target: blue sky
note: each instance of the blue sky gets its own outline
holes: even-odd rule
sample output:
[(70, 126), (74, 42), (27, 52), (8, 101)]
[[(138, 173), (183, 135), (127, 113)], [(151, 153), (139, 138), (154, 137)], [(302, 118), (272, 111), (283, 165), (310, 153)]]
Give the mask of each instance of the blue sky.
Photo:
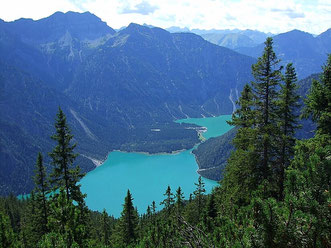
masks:
[(231, 29), (235, 28), (244, 29), (253, 29), (266, 32), (279, 33), (297, 29), (316, 34), (323, 32), (331, 27), (331, 0), (214, 0), (0, 0), (1, 5), (0, 12), (0, 18), (6, 21), (11, 21), (22, 17), (26, 18), (39, 19), (48, 16), (57, 11), (66, 12), (70, 10), (79, 12), (90, 11), (114, 28), (125, 26), (132, 22), (141, 24), (145, 23), (164, 28), (172, 26), (205, 29)]

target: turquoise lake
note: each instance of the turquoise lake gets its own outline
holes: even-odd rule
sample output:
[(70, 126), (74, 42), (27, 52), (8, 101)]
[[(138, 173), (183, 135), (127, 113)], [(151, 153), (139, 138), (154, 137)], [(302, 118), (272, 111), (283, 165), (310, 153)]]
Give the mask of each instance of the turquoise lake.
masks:
[[(133, 202), (137, 207), (140, 214), (144, 213), (153, 200), (156, 202), (157, 210), (161, 209), (160, 203), (164, 198), (164, 194), (169, 184), (173, 192), (180, 186), (184, 193), (186, 200), (195, 189), (195, 184), (200, 176), (197, 172), (198, 166), (190, 149), (176, 154), (161, 154), (151, 155), (139, 153), (128, 153), (116, 151), (110, 153), (106, 161), (100, 166), (86, 175), (80, 182), (82, 191), (87, 194), (86, 202), (88, 207), (93, 210), (101, 211), (105, 208), (107, 212), (115, 217), (119, 217), (122, 210), (122, 205), (128, 189), (129, 189), (134, 199)], [(207, 127), (208, 131), (202, 135), (206, 138), (215, 137), (221, 135), (232, 128), (225, 122), (230, 119), (232, 115), (223, 115), (223, 116), (208, 118), (194, 118), (178, 120), (177, 122), (193, 123), (202, 126)], [(211, 191), (218, 183), (214, 181), (203, 178), (207, 193)]]

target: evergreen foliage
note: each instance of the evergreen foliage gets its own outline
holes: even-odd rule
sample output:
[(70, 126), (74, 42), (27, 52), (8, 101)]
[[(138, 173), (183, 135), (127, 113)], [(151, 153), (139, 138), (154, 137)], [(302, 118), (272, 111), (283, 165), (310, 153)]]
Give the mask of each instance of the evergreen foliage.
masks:
[(136, 243), (138, 236), (138, 221), (139, 223), (138, 213), (136, 209), (134, 208), (133, 203), (133, 199), (131, 194), (129, 190), (128, 190), (126, 196), (124, 200), (123, 210), (119, 221), (118, 231), (119, 239), (117, 240), (118, 244), (119, 247), (123, 247), (134, 246)]
[[(309, 247), (326, 248), (331, 247), (331, 196), (330, 192), (331, 178), (331, 133), (328, 125), (330, 110), (329, 74), (331, 62), (331, 55), (320, 82), (315, 82), (307, 98), (305, 116), (312, 115), (318, 126), (315, 137), (305, 140), (294, 140), (297, 116), (294, 110), (298, 100), (294, 92), (296, 77), (292, 64), (287, 65), (282, 85), (269, 89), (271, 95), (268, 122), (264, 123), (265, 95), (259, 95), (257, 86), (246, 85), (238, 102), (239, 106), (230, 123), (238, 129), (234, 140), (235, 150), (229, 159), (225, 177), (210, 195), (205, 195), (203, 179), (199, 177), (196, 189), (187, 202), (184, 198), (182, 188), (178, 188), (174, 197), (169, 185), (164, 195), (165, 199), (159, 204), (165, 205), (161, 211), (157, 211), (155, 201), (148, 207), (147, 213), (139, 217), (133, 203), (133, 198), (129, 190), (124, 200), (123, 209), (120, 219), (114, 219), (105, 212), (101, 213), (88, 210), (78, 186), (73, 187), (72, 183), (79, 178), (79, 169), (71, 168), (74, 157), (69, 129), (63, 128), (66, 139), (67, 152), (68, 159), (60, 159), (58, 147), (52, 152), (54, 168), (52, 175), (53, 188), (48, 198), (47, 175), (43, 166), (42, 155), (38, 154), (35, 175), (36, 188), (27, 199), (18, 200), (15, 196), (0, 198), (0, 247), (166, 247)], [(264, 147), (267, 143), (268, 174), (265, 178), (263, 163), (265, 159)], [(66, 127), (64, 114), (58, 114), (57, 128)], [(65, 170), (54, 162), (67, 161), (67, 178), (70, 183), (66, 184)], [(272, 55), (272, 48), (267, 39), (266, 50)], [(252, 68), (268, 68), (261, 64)], [(266, 137), (266, 130), (275, 132)], [(268, 84), (278, 83), (278, 79)], [(260, 82), (266, 85), (267, 81)]]
[(166, 191), (164, 195), (166, 197), (160, 204), (160, 205), (164, 205), (164, 207), (167, 212), (168, 216), (170, 216), (170, 213), (172, 209), (174, 202), (175, 202), (173, 194), (171, 191), (171, 187), (169, 186), (168, 186)]
[(43, 158), (41, 153), (39, 152), (38, 154), (34, 179), (35, 183), (35, 187), (34, 192), (35, 190), (36, 217), (36, 222), (39, 223), (39, 234), (43, 234), (47, 233), (48, 229), (48, 222), (49, 208), (47, 198), (47, 194), (49, 194), (49, 189), (48, 180), (46, 176), (46, 173), (45, 168), (43, 164)]
[(80, 172), (79, 166), (72, 168), (73, 163), (78, 154), (75, 154), (73, 151), (77, 144), (70, 144), (73, 137), (67, 124), (66, 117), (60, 107), (59, 109), (55, 123), (56, 133), (50, 137), (57, 142), (57, 144), (49, 155), (52, 159), (53, 171), (51, 175), (51, 182), (55, 191), (61, 188), (61, 187), (65, 190), (67, 201), (73, 200), (78, 202), (78, 203), (82, 201), (83, 196), (80, 192), (80, 186), (77, 184), (83, 176)]
[(257, 141), (260, 145), (254, 144), (259, 151), (257, 152), (261, 154), (257, 165), (258, 169), (261, 173), (261, 180), (269, 180), (271, 174), (271, 162), (273, 162), (275, 153), (275, 145), (273, 142), (274, 136), (277, 132), (276, 126), (277, 116), (276, 112), (277, 108), (277, 104), (276, 103), (278, 96), (277, 88), (281, 79), (281, 68), (279, 65), (280, 60), (278, 60), (272, 46), (273, 44), (272, 38), (267, 38), (263, 54), (260, 58), (259, 56), (257, 63), (252, 66), (252, 73), (255, 79), (252, 83), (254, 95), (254, 105), (256, 116)]
[(296, 128), (299, 128), (298, 123), (298, 114), (296, 114), (296, 110), (299, 106), (299, 97), (296, 92), (296, 87), (295, 83), (297, 79), (296, 75), (295, 70), (291, 63), (286, 66), (286, 69), (284, 79), (284, 83), (280, 85), (281, 87), (279, 94), (278, 107), (279, 129), (278, 144), (277, 142), (279, 161), (277, 162), (279, 165), (279, 183), (278, 181), (279, 189), (279, 199), (283, 199), (284, 181), (284, 173), (286, 168), (290, 165), (290, 161), (294, 153), (295, 137), (294, 137)]
[(305, 106), (304, 117), (311, 116), (313, 120), (317, 123), (318, 127), (317, 131), (323, 134), (327, 134), (331, 132), (331, 103), (330, 105), (331, 97), (331, 55), (330, 53), (326, 64), (323, 68), (323, 73), (320, 81), (314, 80), (308, 96), (305, 100)]

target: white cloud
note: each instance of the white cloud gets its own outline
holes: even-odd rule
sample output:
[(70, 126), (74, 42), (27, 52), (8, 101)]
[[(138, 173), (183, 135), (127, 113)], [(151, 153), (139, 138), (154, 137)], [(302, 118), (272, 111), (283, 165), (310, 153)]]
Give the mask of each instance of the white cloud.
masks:
[(25, 18), (40, 19), (52, 15), (54, 12), (59, 11), (65, 12), (70, 11), (81, 11), (78, 7), (69, 1), (67, 0), (54, 0), (56, 1), (48, 0), (0, 0), (0, 18), (8, 21), (12, 21), (21, 18)]
[(0, 18), (7, 20), (12, 20), (21, 17), (30, 17), (37, 18), (44, 17), (51, 14), (56, 11), (66, 11), (70, 10), (79, 11), (90, 11), (108, 23), (109, 26), (116, 28), (127, 25), (131, 22), (135, 22), (141, 24), (145, 23), (162, 27), (178, 26), (192, 28), (209, 29), (213, 28), (218, 29), (236, 28), (243, 29), (255, 29), (263, 31), (276, 33), (288, 31), (292, 29), (298, 29), (316, 34), (324, 31), (330, 27), (331, 21), (331, 4), (330, 0), (255, 0), (169, 0), (165, 1), (155, 0), (58, 0), (54, 1), (38, 0), (0, 0), (1, 1), (7, 1), (1, 5)]

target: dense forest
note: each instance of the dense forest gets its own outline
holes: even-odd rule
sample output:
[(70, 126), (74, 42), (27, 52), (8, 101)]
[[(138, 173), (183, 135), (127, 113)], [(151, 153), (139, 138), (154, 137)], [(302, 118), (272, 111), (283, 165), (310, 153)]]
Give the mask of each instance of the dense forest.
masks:
[[(330, 159), (331, 145), (331, 57), (330, 54), (319, 80), (314, 80), (306, 99), (302, 118), (312, 118), (317, 127), (314, 137), (304, 140), (295, 140), (295, 131), (299, 128), (298, 121), (299, 117), (295, 111), (299, 98), (296, 92), (296, 73), (292, 64), (287, 65), (284, 73), (274, 52), (272, 39), (268, 38), (262, 55), (252, 67), (254, 81), (244, 87), (238, 102), (238, 108), (229, 123), (237, 128), (233, 143), (235, 149), (228, 159), (224, 177), (210, 195), (205, 194), (204, 183), (201, 176), (196, 184), (196, 189), (189, 199), (184, 199), (182, 189), (165, 189), (164, 200), (160, 203), (152, 202), (145, 214), (139, 215), (134, 206), (134, 196), (128, 191), (123, 204), (123, 210), (118, 220), (105, 213), (93, 212), (87, 208), (78, 183), (82, 176), (79, 167), (75, 165), (75, 146), (63, 111), (59, 109), (55, 123), (56, 131), (51, 137), (57, 144), (49, 154), (52, 162), (52, 172), (46, 173), (42, 155), (38, 153), (34, 178), (35, 188), (28, 199), (20, 200), (13, 196), (0, 199), (0, 247), (7, 247), (331, 247), (331, 196), (330, 191), (331, 169)], [(160, 205), (164, 208), (159, 211)]]

